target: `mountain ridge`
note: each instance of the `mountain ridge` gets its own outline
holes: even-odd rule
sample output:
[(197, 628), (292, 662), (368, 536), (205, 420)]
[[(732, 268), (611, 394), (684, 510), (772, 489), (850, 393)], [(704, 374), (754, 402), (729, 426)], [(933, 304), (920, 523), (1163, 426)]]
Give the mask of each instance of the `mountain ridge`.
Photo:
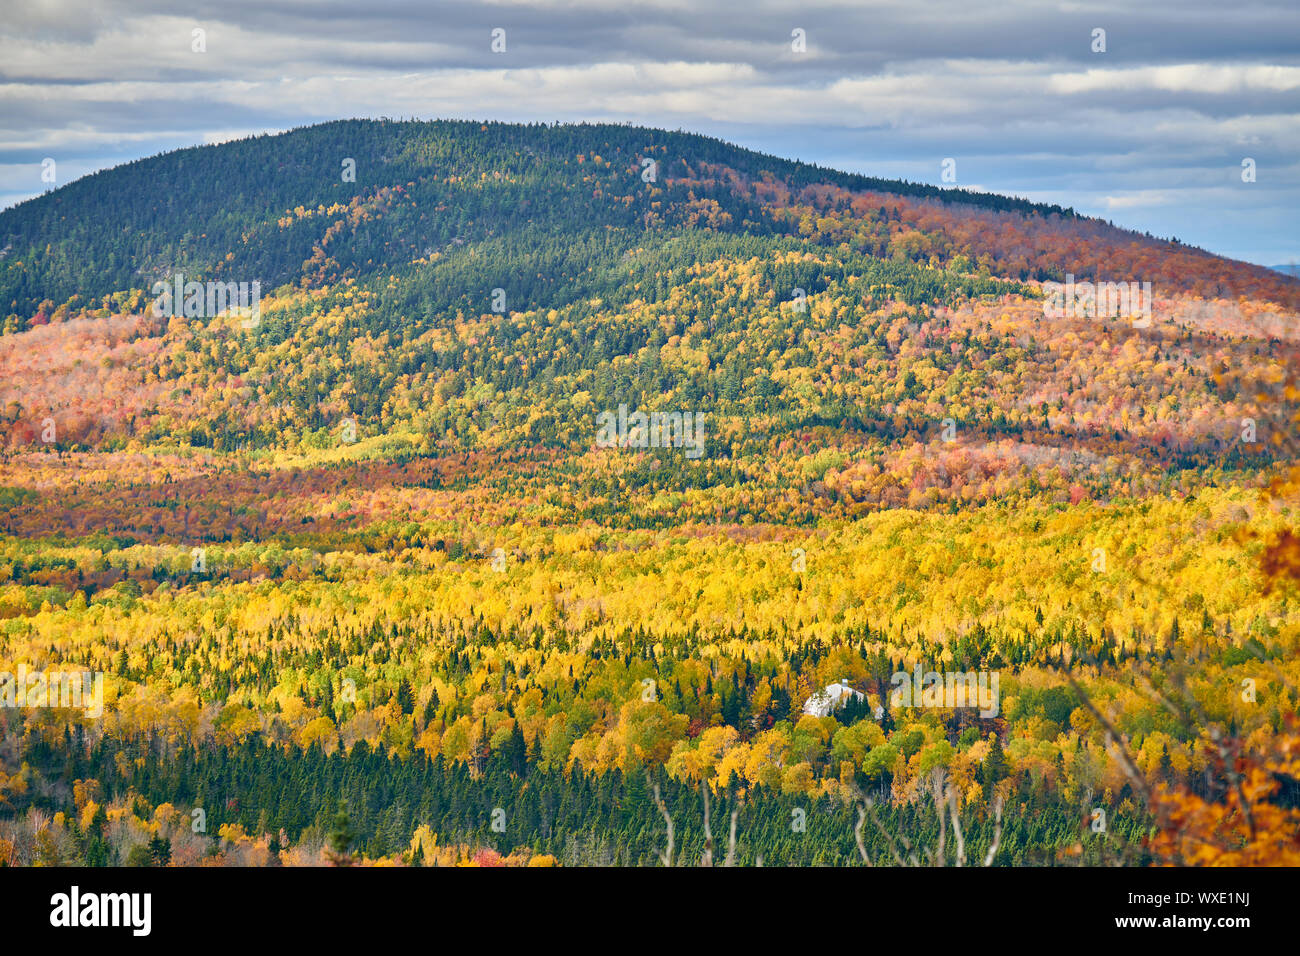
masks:
[[(260, 279), (264, 288), (344, 277), (356, 279), (409, 264), (454, 242), (529, 241), (603, 225), (633, 235), (684, 226), (738, 235), (798, 237), (801, 222), (774, 213), (776, 205), (796, 205), (861, 222), (862, 197), (880, 198), (879, 212), (922, 236), (932, 249), (894, 248), (893, 237), (870, 250), (875, 255), (972, 270), (981, 253), (990, 257), (988, 274), (1024, 280), (1064, 279), (1066, 271), (1047, 252), (1062, 234), (1096, 248), (1096, 262), (1080, 255), (1074, 275), (1125, 280), (1138, 264), (1122, 247), (1135, 246), (1179, 260), (1178, 272), (1154, 270), (1157, 282), (1182, 287), (1192, 282), (1179, 274), (1212, 270), (1221, 274), (1230, 294), (1245, 288), (1286, 305), (1300, 304), (1300, 285), (1267, 270), (1126, 230), (1061, 207), (1011, 197), (863, 176), (763, 154), (698, 134), (607, 124), (528, 125), (466, 121), (341, 120), (207, 146), (187, 147), (102, 170), (0, 213), (0, 244), (10, 249), (0, 264), (0, 306), (20, 328), (48, 301), (53, 308), (75, 296), (97, 299), (144, 287), (178, 272), (199, 279)], [(984, 248), (967, 236), (955, 243), (949, 229), (972, 217), (984, 221)], [(294, 211), (323, 207), (333, 211), (310, 222), (292, 221)], [(312, 259), (338, 260), (336, 273), (313, 272)], [(356, 182), (345, 181), (344, 163), (353, 160)], [(647, 160), (656, 163), (654, 182), (644, 181)], [(466, 205), (468, 180), (482, 193)], [(1014, 233), (1003, 256), (999, 237)]]

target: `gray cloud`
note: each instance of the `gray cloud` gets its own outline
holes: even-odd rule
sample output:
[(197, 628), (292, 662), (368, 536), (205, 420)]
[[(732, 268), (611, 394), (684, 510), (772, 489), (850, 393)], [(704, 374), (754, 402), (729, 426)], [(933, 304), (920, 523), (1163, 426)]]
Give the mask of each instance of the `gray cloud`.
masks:
[[(868, 173), (937, 183), (942, 159), (956, 158), (959, 184), (1054, 201), (1127, 225), (1268, 265), (1300, 256), (1293, 225), (1300, 203), (1300, 29), (1293, 2), (1252, 3), (1225, 11), (1223, 3), (1193, 0), (1167, 12), (1133, 5), (1012, 2), (979, 8), (968, 2), (788, 5), (768, 1), (700, 7), (694, 2), (468, 3), (433, 7), (396, 2), (232, 2), (179, 5), (153, 0), (102, 3), (56, 0), (15, 10), (0, 26), (0, 204), (41, 192), (41, 159), (57, 158), (61, 180), (164, 149), (346, 116), (434, 116), (518, 120), (615, 120), (698, 130), (772, 153)], [(1240, 182), (1242, 158), (1258, 163), (1257, 183)], [(492, 28), (506, 29), (507, 53), (490, 51)], [(806, 30), (807, 53), (790, 50), (794, 28)], [(1106, 53), (1092, 53), (1092, 29), (1106, 30)], [(206, 30), (207, 52), (190, 51), (194, 28)]]

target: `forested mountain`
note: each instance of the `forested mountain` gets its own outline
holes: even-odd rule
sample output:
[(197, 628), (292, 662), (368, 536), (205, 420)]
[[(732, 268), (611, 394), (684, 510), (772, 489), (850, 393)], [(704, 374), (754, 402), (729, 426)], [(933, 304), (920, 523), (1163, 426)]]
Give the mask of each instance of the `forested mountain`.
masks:
[[(346, 121), (163, 155), (100, 172), (0, 214), (0, 674), (43, 669), (103, 675), (104, 711), (0, 706), (0, 862), (618, 862), (778, 863), (1049, 862), (1277, 862), (1296, 859), (1297, 696), (1296, 351), (1300, 281), (1025, 200), (860, 177), (753, 153), (707, 137), (625, 126)], [(892, 678), (912, 671), (1000, 676), (997, 709), (892, 702)], [(1149, 300), (1053, 312), (1050, 282), (1151, 283)], [(826, 717), (803, 713), (804, 701), (837, 680), (864, 695)], [(213, 308), (208, 282), (260, 290), (255, 312)], [(153, 308), (177, 280), (206, 286)]]
[[(5, 251), (0, 300), (23, 323), (46, 301), (93, 300), (150, 285), (179, 271), (193, 279), (259, 279), (265, 288), (343, 280), (363, 281), (399, 270), (407, 296), (391, 303), (418, 324), (431, 310), (481, 308), (484, 281), (506, 287), (516, 301), (537, 308), (567, 304), (576, 296), (615, 296), (633, 285), (619, 266), (628, 250), (673, 237), (674, 228), (706, 226), (710, 233), (770, 239), (813, 235), (821, 246), (848, 242), (853, 251), (970, 268), (985, 260), (996, 274), (1026, 279), (1064, 278), (1062, 247), (1089, 245), (1075, 272), (1080, 279), (1134, 274), (1172, 290), (1198, 290), (1209, 279), (1227, 294), (1253, 292), (1294, 305), (1297, 289), (1263, 268), (1234, 263), (1077, 217), (1073, 211), (995, 195), (846, 174), (758, 154), (698, 135), (611, 125), (558, 126), (460, 122), (342, 121), (210, 147), (184, 149), (102, 171), (0, 214), (0, 235)], [(689, 245), (662, 262), (656, 248), (655, 266), (696, 262)], [(768, 249), (764, 244), (736, 244), (736, 250)], [(451, 263), (426, 261), (438, 251)]]
[[(321, 274), (357, 279), (392, 269), (409, 270), (423, 295), (443, 284), (427, 269), (409, 269), (414, 261), (463, 240), (462, 259), (482, 245), (476, 270), (501, 284), (515, 278), (514, 294), (536, 306), (564, 303), (567, 279), (573, 294), (606, 294), (625, 283), (605, 270), (650, 229), (684, 225), (717, 203), (716, 226), (730, 235), (779, 236), (790, 230), (766, 211), (750, 183), (766, 183), (794, 193), (820, 185), (926, 199), (945, 195), (934, 187), (851, 176), (745, 151), (702, 136), (626, 127), (346, 121), (208, 147), (181, 150), (103, 171), (0, 214), (0, 236), (9, 248), (0, 299), (21, 315), (30, 315), (44, 297), (59, 303), (75, 294), (96, 299), (181, 271), (198, 279), (245, 275), (259, 277), (267, 289)], [(987, 194), (963, 194), (962, 201), (976, 208), (1072, 217), (1067, 211)], [(438, 305), (479, 305), (477, 283), (436, 300)], [(656, 160), (658, 184), (641, 182), (643, 159)], [(344, 181), (344, 160), (354, 163), (355, 181)], [(571, 249), (577, 236), (596, 245)], [(325, 259), (309, 265), (324, 245)]]

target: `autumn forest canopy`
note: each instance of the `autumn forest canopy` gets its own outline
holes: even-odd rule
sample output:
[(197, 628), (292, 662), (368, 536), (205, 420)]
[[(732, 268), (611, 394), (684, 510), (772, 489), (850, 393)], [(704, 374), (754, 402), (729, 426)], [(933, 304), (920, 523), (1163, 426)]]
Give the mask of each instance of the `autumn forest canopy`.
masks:
[[(629, 126), (343, 121), (151, 157), (88, 176), (0, 215), (0, 671), (102, 674), (103, 713), (65, 706), (0, 705), (0, 864), (849, 864), (1300, 863), (1297, 469), (1300, 280), (1027, 200), (854, 175), (759, 154), (702, 136)], [(997, 708), (892, 698), (898, 673), (997, 675)], [(1045, 309), (1044, 283), (1151, 283), (1149, 308)], [(211, 308), (215, 286), (258, 290), (252, 309)], [(193, 300), (158, 309), (159, 289), (200, 287)], [(830, 684), (846, 695), (815, 707)]]

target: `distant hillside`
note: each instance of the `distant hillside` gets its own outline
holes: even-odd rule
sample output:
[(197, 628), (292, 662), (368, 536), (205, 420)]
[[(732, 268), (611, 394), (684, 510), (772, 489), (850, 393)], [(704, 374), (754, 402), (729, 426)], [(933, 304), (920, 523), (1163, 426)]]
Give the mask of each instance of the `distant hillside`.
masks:
[[(552, 307), (579, 297), (619, 298), (610, 267), (642, 243), (690, 230), (722, 244), (762, 240), (745, 248), (766, 255), (782, 240), (845, 243), (860, 256), (992, 274), (1019, 280), (1094, 276), (1117, 281), (1150, 281), (1163, 290), (1260, 297), (1292, 306), (1300, 301), (1299, 287), (1270, 272), (1077, 217), (1072, 211), (1011, 198), (859, 176), (767, 156), (699, 135), (616, 125), (530, 125), (352, 120), (163, 154), (91, 175), (0, 214), (0, 310), (13, 315), (11, 329), (71, 299), (90, 304), (182, 273), (190, 279), (258, 280), (266, 290), (288, 283), (311, 287), (346, 279), (363, 282), (398, 269), (425, 309), (477, 308), (482, 287), (509, 287), (516, 301)], [(927, 297), (945, 294), (936, 284), (916, 278)], [(345, 165), (354, 169), (356, 181), (345, 181)], [(460, 260), (450, 276), (447, 259)]]
[[(767, 157), (699, 136), (626, 127), (348, 121), (169, 154), (99, 173), (0, 215), (8, 255), (0, 262), (0, 287), (12, 310), (0, 339), (0, 414), (5, 449), (173, 447), (313, 456), (338, 447), (345, 427), (366, 456), (389, 460), (454, 453), (483, 454), (524, 499), (534, 481), (581, 481), (583, 507), (607, 508), (629, 481), (649, 494), (645, 524), (681, 517), (654, 495), (698, 487), (763, 488), (746, 506), (763, 518), (959, 503), (1046, 492), (1058, 499), (1106, 495), (1140, 475), (1156, 486), (1217, 480), (1215, 469), (1256, 473), (1290, 450), (1279, 442), (1294, 405), (1284, 385), (1295, 336), (1296, 279), (1019, 200), (857, 177)], [(623, 409), (693, 415), (707, 422), (707, 455), (628, 456), (633, 475), (611, 475), (592, 452), (606, 417)], [(1143, 326), (1119, 315), (1047, 317), (1035, 281), (1070, 276), (1153, 283), (1156, 316)], [(176, 279), (261, 283), (261, 312), (255, 324), (220, 316), (154, 317), (151, 286)], [(1238, 440), (1246, 417), (1265, 439)], [(795, 505), (783, 496), (790, 482), (804, 489)], [(28, 506), (30, 521), (57, 520)]]

